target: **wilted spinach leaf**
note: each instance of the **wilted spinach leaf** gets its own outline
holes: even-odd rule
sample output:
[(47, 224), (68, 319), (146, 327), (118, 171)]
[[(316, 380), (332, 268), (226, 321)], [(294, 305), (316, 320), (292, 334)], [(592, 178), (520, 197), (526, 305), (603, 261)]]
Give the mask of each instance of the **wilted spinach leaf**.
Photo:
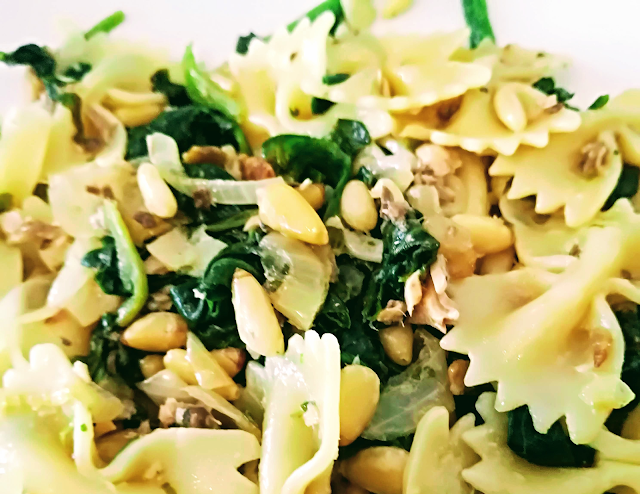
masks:
[(335, 22), (330, 32), (334, 34), (336, 29), (344, 20), (344, 12), (340, 0), (326, 0), (309, 11), (300, 19), (294, 21), (287, 26), (288, 31), (291, 32), (297, 25), (301, 19), (309, 18), (312, 22), (326, 11), (332, 11), (335, 16)]
[(249, 46), (251, 42), (254, 38), (258, 38), (258, 36), (251, 31), (248, 35), (239, 37), (236, 44), (236, 51), (238, 54), (245, 55), (248, 53)]
[(91, 335), (89, 356), (81, 358), (87, 365), (92, 379), (97, 383), (111, 377), (120, 379), (132, 387), (144, 379), (140, 369), (139, 360), (148, 353), (123, 345), (120, 341), (122, 328), (116, 325), (116, 314), (104, 314)]
[(385, 307), (389, 300), (404, 300), (404, 282), (413, 272), (426, 269), (435, 261), (439, 247), (439, 242), (423, 229), (421, 220), (416, 217), (416, 212), (408, 212), (405, 220), (396, 222), (386, 221), (382, 227), (382, 233), (384, 245), (382, 265), (373, 275), (365, 296), (365, 314), (369, 320), (374, 321), (379, 311)]
[[(317, 115), (326, 113), (335, 103), (331, 101), (321, 98), (316, 97), (312, 97), (311, 102), (311, 110), (313, 114)], [(322, 80), (324, 84), (329, 85), (333, 85), (338, 84), (347, 80), (350, 76), (349, 74), (340, 73), (332, 75), (325, 75)]]
[(176, 107), (186, 106), (191, 104), (191, 100), (188, 95), (185, 87), (181, 85), (171, 82), (168, 71), (167, 69), (161, 69), (154, 74), (151, 78), (152, 87), (154, 92), (159, 92), (165, 95), (170, 105)]
[(231, 281), (236, 268), (247, 270), (260, 281), (265, 281), (258, 252), (258, 238), (250, 236), (243, 242), (230, 245), (218, 254), (209, 264), (202, 278), (190, 280), (183, 284), (172, 287), (170, 293), (175, 308), (187, 321), (191, 330), (196, 334), (208, 349), (222, 348), (229, 346), (240, 347), (244, 346), (238, 335), (233, 308), (231, 301)]
[(601, 95), (590, 105), (588, 109), (591, 110), (595, 110), (600, 109), (605, 106), (608, 102), (610, 98), (609, 95)]
[(239, 151), (241, 143), (245, 138), (237, 123), (220, 113), (201, 106), (188, 105), (164, 112), (148, 124), (128, 129), (127, 159), (148, 155), (146, 136), (157, 132), (165, 134), (173, 138), (176, 142), (181, 153), (187, 151), (194, 145), (205, 146), (205, 145), (220, 146), (231, 144)]
[(625, 344), (625, 353), (621, 376), (622, 381), (629, 386), (636, 396), (634, 400), (626, 406), (620, 409), (614, 410), (609, 417), (606, 424), (607, 428), (612, 432), (616, 434), (620, 434), (624, 422), (628, 415), (640, 402), (640, 315), (638, 311), (638, 305), (618, 310), (615, 313), (623, 333)]
[(562, 425), (559, 421), (553, 424), (546, 434), (541, 434), (534, 429), (533, 422), (528, 407), (524, 406), (508, 412), (508, 445), (512, 451), (522, 458), (535, 465), (554, 467), (590, 467), (594, 464), (595, 450), (587, 445), (575, 445), (565, 432)]
[(102, 238), (102, 247), (91, 251), (86, 254), (80, 263), (86, 267), (96, 269), (95, 280), (101, 288), (106, 294), (126, 297), (132, 294), (126, 289), (122, 281), (118, 264), (118, 260), (114, 238), (110, 236), (106, 236)]
[(371, 143), (371, 137), (368, 130), (363, 123), (356, 120), (351, 120), (339, 119), (329, 137), (334, 142), (347, 154), (353, 158), (361, 151)]
[(623, 198), (632, 198), (638, 191), (640, 179), (640, 168), (625, 163), (622, 170), (617, 183), (614, 189), (602, 208), (603, 212), (611, 208), (618, 199)]

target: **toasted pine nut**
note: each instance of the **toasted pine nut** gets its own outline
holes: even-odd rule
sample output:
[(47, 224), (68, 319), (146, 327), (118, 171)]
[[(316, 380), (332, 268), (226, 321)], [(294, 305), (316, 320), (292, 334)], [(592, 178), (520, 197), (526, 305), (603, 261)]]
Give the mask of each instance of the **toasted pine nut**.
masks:
[(459, 359), (453, 362), (448, 368), (448, 376), (451, 392), (455, 395), (463, 395), (465, 390), (464, 378), (469, 367), (470, 361)]
[(379, 336), (386, 354), (396, 363), (400, 365), (407, 366), (412, 362), (413, 354), (413, 332), (410, 324), (403, 325), (397, 325), (384, 328), (379, 331)]
[(515, 251), (513, 247), (509, 247), (503, 251), (487, 255), (481, 260), (480, 274), (484, 275), (489, 274), (494, 274), (505, 273), (511, 270), (515, 261)]
[(186, 344), (188, 329), (186, 321), (178, 314), (166, 312), (155, 312), (146, 315), (129, 326), (121, 335), (121, 342), (127, 346), (141, 350), (152, 352), (165, 352), (172, 349), (181, 347)]
[(156, 118), (163, 110), (163, 106), (154, 104), (149, 105), (126, 107), (122, 107), (118, 108), (113, 111), (114, 116), (123, 124), (128, 127), (135, 127), (147, 124)]
[(351, 180), (345, 187), (341, 199), (341, 216), (348, 225), (355, 230), (365, 232), (372, 230), (376, 226), (378, 219), (378, 212), (376, 208), (375, 203), (366, 185), (362, 182), (358, 180)]
[(140, 368), (143, 375), (146, 380), (159, 372), (164, 369), (163, 357), (159, 355), (148, 355), (140, 360)]
[(150, 212), (162, 218), (172, 218), (177, 212), (177, 202), (175, 197), (155, 166), (149, 163), (142, 163), (137, 170), (137, 177), (138, 183), (145, 206)]
[(183, 349), (174, 349), (168, 351), (164, 356), (163, 361), (165, 368), (171, 371), (188, 384), (191, 385), (197, 385), (198, 383), (193, 367), (187, 358), (187, 352)]
[(340, 445), (345, 446), (352, 443), (363, 431), (369, 423), (375, 412), (379, 399), (380, 382), (376, 373), (368, 367), (357, 365), (346, 365), (341, 372), (340, 397)]
[(296, 189), (313, 208), (316, 212), (324, 203), (325, 193), (324, 184), (315, 183), (305, 184), (303, 183)]
[(515, 132), (521, 132), (526, 128), (528, 121), (525, 110), (519, 98), (514, 85), (510, 84), (506, 84), (495, 93), (493, 104), (495, 111), (498, 117), (506, 127)]
[(341, 464), (341, 472), (349, 481), (375, 494), (402, 494), (404, 472), (408, 459), (409, 453), (403, 449), (395, 447), (380, 446), (364, 449)]
[(224, 349), (212, 350), (210, 353), (231, 378), (235, 377), (243, 367), (246, 360), (246, 352), (242, 349), (229, 347)]
[(261, 355), (270, 356), (284, 353), (284, 336), (272, 305), (265, 290), (251, 274), (241, 269), (236, 269), (232, 282), (232, 302), (239, 334), (241, 339), (249, 349)]
[(452, 219), (454, 222), (468, 231), (475, 251), (481, 254), (490, 254), (502, 251), (513, 245), (513, 236), (511, 230), (506, 226), (502, 220), (496, 217), (468, 215), (469, 214), (457, 214)]
[(260, 218), (263, 223), (286, 236), (316, 245), (326, 245), (329, 239), (326, 227), (316, 212), (300, 193), (290, 186), (284, 183), (274, 183), (257, 191), (259, 212)]

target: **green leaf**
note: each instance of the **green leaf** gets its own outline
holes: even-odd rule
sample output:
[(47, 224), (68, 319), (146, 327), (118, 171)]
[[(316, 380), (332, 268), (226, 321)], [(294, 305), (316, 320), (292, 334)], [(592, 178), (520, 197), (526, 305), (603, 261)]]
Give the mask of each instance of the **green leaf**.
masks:
[(371, 321), (375, 321), (378, 313), (385, 307), (390, 300), (404, 300), (404, 283), (409, 276), (416, 271), (424, 271), (435, 261), (440, 244), (436, 239), (423, 229), (421, 220), (415, 217), (415, 213), (410, 212), (404, 221), (393, 222), (387, 220), (382, 227), (382, 231), (384, 246), (382, 266), (373, 274), (373, 282), (369, 284), (365, 298), (365, 315)]
[(116, 322), (121, 326), (126, 326), (131, 323), (146, 303), (148, 295), (148, 284), (144, 264), (133, 242), (122, 217), (114, 201), (106, 200), (104, 204), (104, 215), (106, 227), (114, 238), (119, 270), (124, 289), (132, 295), (118, 308)]
[(330, 108), (334, 106), (335, 103), (325, 99), (314, 97), (312, 97), (311, 102), (311, 110), (314, 115), (320, 115), (326, 113)]
[(165, 95), (170, 105), (176, 107), (186, 106), (191, 104), (191, 100), (188, 95), (185, 87), (181, 85), (173, 83), (169, 77), (168, 69), (161, 69), (154, 74), (151, 78), (152, 87), (154, 92), (159, 92)]
[(121, 11), (117, 11), (100, 21), (85, 33), (84, 38), (88, 40), (100, 33), (108, 33), (120, 25), (125, 19), (125, 13)]
[(555, 81), (552, 77), (543, 77), (534, 83), (533, 86), (536, 89), (548, 95), (555, 95), (557, 99), (558, 103), (566, 104), (564, 105), (570, 109), (575, 109), (567, 104), (567, 102), (574, 97), (574, 93), (572, 93), (563, 88), (556, 86)]
[(640, 168), (625, 163), (622, 170), (617, 183), (614, 189), (602, 208), (603, 212), (611, 208), (618, 199), (623, 198), (630, 198), (636, 195), (638, 191), (640, 179)]
[(287, 29), (290, 33), (297, 26), (301, 19), (308, 18), (313, 22), (317, 18), (325, 12), (330, 11), (334, 13), (336, 20), (330, 32), (334, 35), (338, 26), (343, 22), (345, 17), (340, 0), (326, 0), (306, 13), (303, 17), (291, 23), (287, 26)]
[(196, 62), (191, 45), (186, 48), (182, 63), (185, 77), (186, 89), (189, 96), (193, 101), (204, 106), (221, 113), (231, 119), (238, 120), (242, 114), (242, 106), (237, 102), (216, 83), (211, 78)]
[(106, 236), (102, 238), (102, 248), (88, 252), (81, 261), (82, 265), (89, 268), (96, 269), (95, 280), (105, 294), (127, 297), (132, 293), (125, 288), (121, 278), (114, 238), (110, 236)]
[(34, 71), (38, 78), (42, 80), (55, 77), (56, 65), (56, 61), (46, 48), (33, 44), (27, 44), (10, 53), (0, 52), (0, 60), (8, 65), (23, 65), (30, 66)]
[(605, 106), (608, 102), (610, 98), (609, 95), (601, 95), (590, 105), (588, 109), (591, 110), (595, 110), (600, 109)]
[(247, 220), (258, 213), (258, 209), (253, 208), (247, 209), (234, 214), (226, 219), (215, 223), (208, 224), (206, 229), (208, 233), (217, 233), (241, 227), (243, 227)]
[(248, 53), (250, 42), (255, 38), (259, 38), (257, 35), (251, 32), (248, 35), (239, 37), (236, 44), (236, 51), (238, 54), (245, 55)]
[(220, 147), (227, 144), (233, 145), (235, 149), (245, 153), (243, 149), (248, 146), (245, 137), (237, 123), (220, 113), (201, 106), (189, 105), (164, 112), (147, 125), (132, 128), (128, 129), (127, 159), (146, 156), (148, 152), (146, 140), (147, 136), (157, 132), (167, 135), (175, 140), (181, 153), (187, 151), (194, 145), (203, 146), (210, 145)]
[(358, 171), (354, 177), (354, 179), (362, 181), (370, 190), (374, 186), (377, 181), (373, 173), (370, 169), (363, 166)]
[(476, 48), (486, 37), (495, 42), (495, 36), (489, 18), (487, 6), (485, 0), (462, 0), (465, 20), (471, 32), (469, 43), (471, 48)]
[(367, 146), (371, 144), (371, 137), (365, 125), (359, 121), (343, 119), (339, 119), (330, 135), (330, 139), (337, 144), (345, 153), (353, 158), (363, 149)]
[(555, 422), (546, 434), (541, 434), (535, 430), (528, 407), (524, 406), (508, 412), (508, 435), (507, 444), (513, 452), (530, 463), (537, 465), (551, 467), (562, 467), (587, 468), (593, 465), (595, 457), (595, 450), (588, 446), (574, 444), (565, 432), (560, 421)]
[(338, 73), (336, 74), (328, 74), (323, 76), (322, 80), (323, 84), (330, 85), (335, 85), (344, 82), (350, 78), (350, 74), (344, 73)]

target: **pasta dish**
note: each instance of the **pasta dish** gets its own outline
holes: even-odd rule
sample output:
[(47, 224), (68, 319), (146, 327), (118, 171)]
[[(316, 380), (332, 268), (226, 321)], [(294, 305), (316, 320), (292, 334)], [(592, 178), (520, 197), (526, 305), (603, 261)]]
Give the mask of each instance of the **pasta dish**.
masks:
[(242, 35), (224, 65), (208, 68), (190, 45), (179, 62), (161, 49), (119, 39), (114, 29), (126, 19), (119, 11), (90, 28), (71, 31), (59, 48), (30, 44), (0, 54), (0, 62), (25, 69), (32, 99), (2, 116), (0, 143), (0, 489), (3, 494), (571, 494), (640, 493), (640, 148), (640, 89), (598, 98), (588, 109), (572, 106), (572, 93), (553, 78), (570, 64), (564, 57), (515, 45), (497, 45), (484, 0), (462, 0), (466, 22), (458, 31), (375, 36), (370, 29), (377, 15), (391, 17), (410, 8), (411, 0), (389, 0), (378, 13), (370, 0), (327, 0), (301, 18), (270, 33)]

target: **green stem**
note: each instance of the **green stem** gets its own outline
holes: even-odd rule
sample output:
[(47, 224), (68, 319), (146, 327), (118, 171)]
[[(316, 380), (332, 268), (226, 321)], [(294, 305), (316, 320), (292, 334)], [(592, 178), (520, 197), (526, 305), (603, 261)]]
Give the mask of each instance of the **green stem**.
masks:
[(85, 39), (88, 40), (100, 33), (108, 33), (114, 29), (122, 23), (125, 19), (125, 15), (123, 11), (118, 11), (100, 21), (86, 32), (84, 36)]
[(210, 233), (216, 233), (240, 227), (244, 225), (247, 220), (258, 213), (258, 209), (249, 209), (238, 213), (220, 222), (211, 225), (207, 225), (206, 230)]
[(489, 18), (486, 0), (462, 0), (464, 15), (467, 24), (471, 31), (469, 43), (471, 48), (476, 48), (483, 39), (488, 38), (495, 42), (495, 38)]
[(148, 297), (148, 283), (144, 265), (122, 217), (115, 201), (105, 200), (104, 211), (105, 224), (115, 242), (120, 274), (125, 288), (133, 294), (117, 309), (117, 322), (120, 327), (127, 327), (134, 319), (143, 307)]

